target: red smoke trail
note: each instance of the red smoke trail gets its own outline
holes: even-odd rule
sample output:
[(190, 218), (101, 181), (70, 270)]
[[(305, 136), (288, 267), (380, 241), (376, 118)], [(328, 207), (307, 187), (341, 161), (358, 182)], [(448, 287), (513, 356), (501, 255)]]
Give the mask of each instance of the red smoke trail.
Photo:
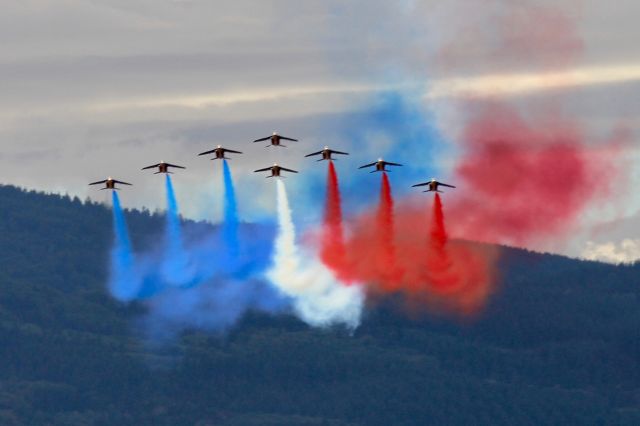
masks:
[(343, 282), (358, 282), (373, 286), (377, 291), (388, 292), (398, 290), (401, 277), (397, 264), (396, 259), (394, 223), (394, 205), (389, 181), (386, 172), (382, 175), (379, 204), (376, 210), (355, 218), (349, 237), (346, 241), (342, 239), (343, 235), (340, 219), (339, 196), (337, 192), (337, 182), (332, 166), (329, 172), (326, 213), (324, 231), (322, 240), (321, 257), (324, 263), (332, 269)]
[(375, 210), (351, 219), (348, 236), (343, 240), (337, 179), (329, 168), (327, 202), (321, 249), (321, 259), (344, 282), (357, 282), (369, 286), (373, 294), (405, 293), (408, 302), (465, 314), (475, 312), (481, 308), (494, 287), (494, 267), (497, 249), (470, 242), (448, 239), (441, 199), (437, 193), (430, 215), (425, 215), (424, 206), (404, 201), (396, 210), (387, 174), (382, 175), (379, 204)]
[(450, 291), (452, 286), (456, 283), (457, 277), (451, 274), (451, 270), (452, 262), (447, 251), (448, 236), (445, 227), (443, 210), (440, 195), (436, 192), (434, 200), (432, 223), (430, 232), (430, 236), (427, 254), (427, 275), (429, 283), (434, 290), (439, 293), (444, 293)]
[(346, 252), (343, 234), (341, 199), (337, 174), (333, 162), (329, 161), (328, 167), (327, 184), (324, 224), (322, 235), (320, 258), (324, 263), (335, 271), (340, 279), (347, 282), (351, 280), (351, 274), (347, 274), (346, 268), (347, 264)]
[(389, 291), (394, 291), (398, 289), (399, 279), (395, 256), (394, 239), (394, 235), (393, 200), (389, 181), (387, 173), (383, 172), (382, 177), (380, 199), (377, 216), (377, 228), (378, 232), (377, 236), (376, 253), (376, 266), (380, 273), (380, 283), (383, 289)]
[(460, 181), (458, 186), (467, 189), (451, 208), (451, 215), (456, 226), (456, 234), (466, 238), (498, 243), (522, 244), (541, 241), (548, 237), (557, 237), (575, 231), (581, 214), (590, 202), (608, 195), (617, 170), (616, 162), (619, 146), (610, 143), (606, 149), (590, 147), (579, 129), (572, 122), (556, 119), (551, 123), (543, 120), (527, 121), (505, 104), (482, 104), (479, 111), (466, 127), (462, 141), (465, 150), (456, 171)]
[(436, 193), (430, 213), (425, 216), (424, 207), (410, 202), (401, 204), (397, 210), (396, 221), (397, 260), (402, 274), (400, 289), (407, 295), (407, 301), (416, 308), (426, 304), (436, 310), (466, 314), (474, 313), (482, 308), (495, 286), (495, 276), (494, 267), (498, 252), (497, 248), (462, 240), (450, 240), (446, 228), (444, 211), (440, 195)]

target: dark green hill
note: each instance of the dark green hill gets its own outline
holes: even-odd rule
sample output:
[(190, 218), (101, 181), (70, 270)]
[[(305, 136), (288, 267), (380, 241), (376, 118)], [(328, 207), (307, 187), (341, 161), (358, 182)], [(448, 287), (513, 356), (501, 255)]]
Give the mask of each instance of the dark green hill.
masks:
[[(176, 343), (157, 347), (136, 337), (135, 324), (144, 306), (116, 304), (105, 291), (108, 252), (111, 241), (111, 215), (106, 207), (63, 197), (26, 192), (10, 186), (0, 186), (0, 425), (36, 425), (404, 425), (441, 424), (445, 425), (640, 424), (640, 265), (616, 266), (508, 249), (502, 258), (503, 283), (484, 313), (471, 323), (427, 316), (409, 319), (391, 302), (367, 313), (363, 324), (352, 337), (340, 330), (314, 330), (292, 318), (251, 315), (222, 338), (195, 330), (183, 334)], [(127, 217), (135, 244), (153, 235), (162, 225), (162, 216), (130, 211)]]

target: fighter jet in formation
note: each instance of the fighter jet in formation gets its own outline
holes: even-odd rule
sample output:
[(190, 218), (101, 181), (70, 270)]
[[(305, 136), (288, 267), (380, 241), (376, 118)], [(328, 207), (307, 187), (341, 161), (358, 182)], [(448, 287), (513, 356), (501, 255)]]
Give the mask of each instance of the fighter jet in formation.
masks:
[(422, 192), (438, 192), (442, 193), (443, 191), (438, 190), (438, 187), (441, 186), (452, 188), (456, 188), (457, 187), (447, 184), (438, 181), (434, 178), (433, 177), (430, 181), (413, 185), (411, 186), (413, 187), (428, 186), (428, 190)]
[(270, 144), (266, 146), (268, 147), (273, 146), (278, 146), (287, 147), (279, 142), (282, 140), (294, 141), (296, 142), (299, 140), (279, 135), (277, 132), (272, 132), (274, 133), (270, 136), (254, 140), (253, 143), (270, 140)]
[(169, 167), (184, 169), (185, 169), (185, 167), (168, 163), (161, 161), (160, 163), (145, 167), (140, 170), (143, 170), (157, 168), (158, 168), (158, 171), (153, 174), (166, 173), (173, 173), (169, 171)]
[(379, 159), (375, 162), (361, 166), (359, 169), (375, 166), (375, 170), (374, 170), (369, 173), (380, 172), (385, 172), (390, 171), (385, 169), (386, 165), (393, 166), (402, 166), (402, 164), (384, 161), (381, 157), (380, 159)]
[(105, 184), (105, 187), (101, 188), (101, 190), (110, 189), (114, 190), (118, 190), (120, 189), (116, 187), (116, 184), (128, 185), (132, 185), (132, 184), (114, 179), (110, 177), (109, 177), (105, 180), (103, 180), (91, 183), (88, 185), (92, 185)]
[(285, 171), (294, 173), (298, 173), (298, 171), (293, 170), (282, 167), (277, 164), (272, 165), (274, 166), (264, 168), (262, 169), (255, 170), (254, 172), (258, 172), (271, 171), (271, 175), (270, 176), (266, 176), (267, 178), (274, 177), (281, 177), (280, 173), (282, 172), (280, 171)]
[(231, 159), (227, 157), (226, 158), (225, 153), (229, 153), (242, 154), (242, 152), (224, 148), (220, 145), (216, 145), (218, 146), (214, 149), (200, 153), (199, 156), (210, 154), (215, 154), (215, 157), (210, 159), (212, 160), (221, 159)]
[(332, 158), (332, 154), (349, 155), (348, 153), (329, 149), (329, 147), (325, 146), (323, 150), (306, 155), (305, 157), (309, 157), (322, 154), (322, 158), (316, 161), (330, 160), (328, 161), (334, 160), (334, 158)]

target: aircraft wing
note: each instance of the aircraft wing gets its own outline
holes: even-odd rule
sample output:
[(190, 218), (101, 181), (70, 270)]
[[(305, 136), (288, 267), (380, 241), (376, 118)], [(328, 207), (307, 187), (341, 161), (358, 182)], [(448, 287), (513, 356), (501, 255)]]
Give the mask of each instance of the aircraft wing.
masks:
[(282, 136), (280, 136), (280, 140), (281, 139), (292, 141), (296, 141), (296, 142), (299, 140), (295, 139)]
[(203, 152), (197, 155), (199, 155), (200, 156), (210, 154), (216, 152), (217, 148), (215, 149)]
[(290, 169), (282, 167), (279, 168), (282, 170), (283, 170), (294, 173), (298, 173), (299, 172), (291, 169)]
[(385, 162), (385, 164), (395, 166), (402, 166), (402, 164), (390, 162)]
[(242, 154), (242, 152), (229, 149), (223, 148), (221, 149), (225, 152), (227, 152), (241, 154)]
[(266, 168), (254, 170), (254, 172), (259, 172), (268, 171), (272, 169), (272, 167), (266, 167)]
[(133, 184), (129, 183), (123, 181), (113, 180), (114, 182), (115, 183), (127, 185), (131, 185)]
[(102, 181), (97, 181), (89, 184), (89, 185), (93, 185), (102, 184), (107, 182), (107, 180), (100, 180)]
[(412, 187), (426, 186), (431, 182), (423, 182), (425, 183), (421, 183), (412, 185)]
[(182, 166), (181, 166), (168, 163), (167, 164), (166, 162), (167, 166), (176, 168), (185, 169), (187, 168)]
[(254, 140), (253, 142), (257, 142), (266, 141), (270, 139), (271, 137), (272, 136), (267, 136), (269, 137), (266, 137)]
[(455, 186), (439, 182), (437, 183), (441, 186), (443, 186), (452, 188), (456, 188)]
[(159, 166), (159, 163), (157, 164), (152, 165), (145, 167), (144, 167), (140, 170), (143, 170), (155, 168)]
[(349, 155), (348, 153), (339, 151), (331, 150), (330, 151), (331, 153), (345, 155)]
[(322, 151), (315, 152), (304, 156), (307, 157), (309, 157), (320, 154), (324, 151), (320, 150)]
[(370, 167), (376, 165), (377, 162), (372, 162), (374, 163), (367, 164), (360, 167), (358, 168), (360, 169), (367, 168), (365, 167)]

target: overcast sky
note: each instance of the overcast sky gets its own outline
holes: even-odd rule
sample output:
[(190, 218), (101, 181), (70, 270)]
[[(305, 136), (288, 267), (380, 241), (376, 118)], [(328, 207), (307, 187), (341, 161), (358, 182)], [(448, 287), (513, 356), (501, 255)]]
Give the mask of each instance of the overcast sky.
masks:
[[(640, 3), (634, 0), (601, 1), (411, 0), (314, 1), (84, 0), (29, 0), (4, 2), (0, 22), (0, 182), (103, 200), (105, 194), (86, 185), (109, 175), (136, 184), (122, 196), (127, 207), (163, 208), (164, 196), (161, 178), (140, 172), (141, 167), (163, 160), (185, 165), (189, 169), (174, 176), (182, 212), (188, 217), (217, 221), (220, 213), (220, 165), (195, 155), (220, 143), (246, 153), (231, 161), (239, 192), (241, 215), (248, 221), (273, 214), (273, 188), (250, 171), (276, 162), (305, 171), (305, 178), (290, 179), (294, 199), (309, 208), (300, 210), (313, 219), (311, 190), (320, 189), (324, 171), (302, 157), (326, 145), (357, 150), (348, 162), (338, 163), (345, 168), (394, 152), (394, 139), (367, 132), (367, 142), (355, 146), (347, 126), (368, 121), (362, 118), (380, 94), (393, 90), (418, 103), (430, 130), (438, 134), (437, 144), (451, 144), (450, 156), (429, 157), (437, 148), (407, 155), (416, 163), (407, 174), (412, 177), (437, 171), (446, 176), (455, 159), (460, 117), (457, 101), (473, 96), (496, 96), (517, 104), (543, 102), (549, 97), (562, 96), (564, 110), (600, 140), (620, 125), (631, 133), (630, 160), (636, 161), (640, 111), (640, 58), (638, 54)], [(640, 239), (640, 195), (625, 192), (608, 213), (586, 213), (590, 227), (561, 251), (579, 255), (590, 239), (589, 253), (598, 252), (598, 244)], [(303, 140), (286, 150), (266, 149), (249, 141), (277, 131)]]

